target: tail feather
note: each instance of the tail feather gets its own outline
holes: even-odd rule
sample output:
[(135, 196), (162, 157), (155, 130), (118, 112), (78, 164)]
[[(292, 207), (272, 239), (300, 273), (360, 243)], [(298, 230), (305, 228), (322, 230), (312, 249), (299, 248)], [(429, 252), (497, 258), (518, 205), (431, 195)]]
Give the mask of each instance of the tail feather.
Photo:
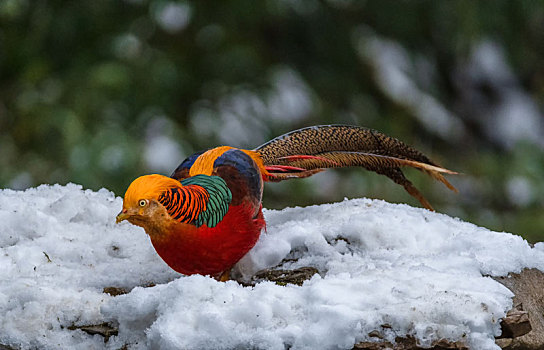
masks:
[(442, 174), (457, 174), (457, 173), (439, 166), (423, 154), (415, 149), (394, 138), (370, 129), (360, 127), (343, 125), (322, 125), (296, 130), (276, 138), (255, 149), (260, 155), (268, 172), (268, 181), (280, 181), (285, 179), (307, 177), (328, 168), (355, 166), (360, 166), (388, 177), (405, 188), (408, 193), (420, 201), (424, 207), (433, 210), (431, 205), (404, 175), (400, 167), (411, 167), (423, 171), (433, 178), (441, 182), (451, 190), (457, 192), (454, 186), (449, 183)]

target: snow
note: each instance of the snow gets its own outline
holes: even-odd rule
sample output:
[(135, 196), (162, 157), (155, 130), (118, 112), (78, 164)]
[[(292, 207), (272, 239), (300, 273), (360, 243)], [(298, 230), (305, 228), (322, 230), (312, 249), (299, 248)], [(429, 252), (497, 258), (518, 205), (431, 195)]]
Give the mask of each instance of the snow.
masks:
[[(287, 269), (313, 265), (321, 272), (299, 286), (261, 282), (252, 287), (245, 287), (234, 281), (222, 283), (205, 276), (183, 276), (171, 270), (156, 254), (143, 230), (127, 223), (114, 224), (123, 201), (105, 189), (96, 192), (69, 185), (44, 185), (24, 191), (1, 190), (0, 198), (0, 345), (22, 348), (120, 349), (126, 343), (129, 349), (159, 348), (164, 349), (230, 349), (234, 348), (291, 349), (351, 349), (358, 341), (379, 340), (368, 335), (377, 330), (384, 339), (393, 341), (396, 336), (413, 335), (423, 347), (438, 339), (463, 340), (474, 349), (497, 349), (493, 338), (500, 334), (499, 321), (512, 306), (512, 292), (488, 276), (503, 276), (527, 267), (544, 270), (544, 243), (538, 243), (533, 248), (519, 236), (492, 231), (443, 215), (416, 208), (367, 199), (358, 199), (304, 208), (290, 208), (280, 211), (266, 210), (267, 230), (255, 247), (236, 267), (238, 274), (248, 277), (258, 270), (276, 266)], [(67, 327), (105, 323), (119, 327), (118, 335), (104, 342), (103, 337)], [(103, 292), (103, 287), (124, 287), (129, 293), (113, 297)]]

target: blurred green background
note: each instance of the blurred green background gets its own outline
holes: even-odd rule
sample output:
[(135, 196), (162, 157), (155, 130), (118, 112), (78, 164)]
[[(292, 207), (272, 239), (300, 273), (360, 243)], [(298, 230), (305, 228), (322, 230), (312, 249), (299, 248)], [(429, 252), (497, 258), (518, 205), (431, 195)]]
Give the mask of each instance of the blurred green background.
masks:
[[(447, 1), (263, 0), (213, 1), (111, 0), (79, 1), (43, 0), (1, 0), (0, 9), (0, 188), (22, 189), (45, 183), (77, 183), (94, 190), (105, 187), (121, 196), (134, 177), (147, 173), (169, 174), (191, 152), (221, 144), (253, 148), (282, 133), (309, 125), (335, 123), (354, 124), (373, 128), (412, 144), (442, 165), (465, 175), (448, 178), (461, 192), (456, 195), (414, 171), (406, 172), (437, 210), (492, 229), (517, 233), (534, 242), (544, 239), (544, 22), (544, 1)], [(324, 172), (309, 179), (266, 185), (264, 205), (269, 208), (314, 204), (364, 196), (418, 205), (403, 189), (386, 178), (357, 169)]]

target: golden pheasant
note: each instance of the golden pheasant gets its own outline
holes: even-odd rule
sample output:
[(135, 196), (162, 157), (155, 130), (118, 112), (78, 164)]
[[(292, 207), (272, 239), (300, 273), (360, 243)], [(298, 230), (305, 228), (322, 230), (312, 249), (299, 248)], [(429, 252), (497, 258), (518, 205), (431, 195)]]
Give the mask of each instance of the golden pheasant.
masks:
[(425, 172), (443, 183), (451, 190), (457, 191), (441, 174), (457, 174), (439, 166), (417, 150), (395, 139), (373, 130), (361, 127), (340, 125), (325, 125), (305, 128), (282, 135), (253, 150), (247, 150), (224, 146), (193, 154), (181, 163), (170, 177), (156, 174), (142, 176), (133, 181), (126, 191), (122, 210), (117, 217), (118, 223), (124, 220), (144, 228), (158, 254), (173, 269), (185, 275), (197, 274), (210, 275), (218, 279), (226, 279), (230, 270), (256, 243), (265, 225), (261, 203), (264, 181), (279, 181), (287, 179), (308, 177), (327, 168), (354, 166), (360, 166), (388, 177), (405, 188), (408, 193), (418, 199), (425, 208), (433, 210), (430, 204), (403, 174), (401, 167), (412, 167)]

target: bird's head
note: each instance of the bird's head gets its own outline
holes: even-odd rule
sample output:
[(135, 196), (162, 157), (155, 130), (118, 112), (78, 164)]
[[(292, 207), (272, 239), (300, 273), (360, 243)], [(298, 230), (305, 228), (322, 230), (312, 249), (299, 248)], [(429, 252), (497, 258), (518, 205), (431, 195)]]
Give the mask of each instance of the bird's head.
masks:
[(161, 175), (153, 174), (139, 177), (132, 182), (125, 193), (122, 211), (117, 215), (116, 222), (119, 223), (124, 220), (126, 220), (135, 225), (141, 226), (149, 233), (148, 229), (152, 226), (154, 221), (167, 215), (166, 209), (158, 200), (159, 196), (170, 188), (177, 187), (181, 187), (180, 181)]

